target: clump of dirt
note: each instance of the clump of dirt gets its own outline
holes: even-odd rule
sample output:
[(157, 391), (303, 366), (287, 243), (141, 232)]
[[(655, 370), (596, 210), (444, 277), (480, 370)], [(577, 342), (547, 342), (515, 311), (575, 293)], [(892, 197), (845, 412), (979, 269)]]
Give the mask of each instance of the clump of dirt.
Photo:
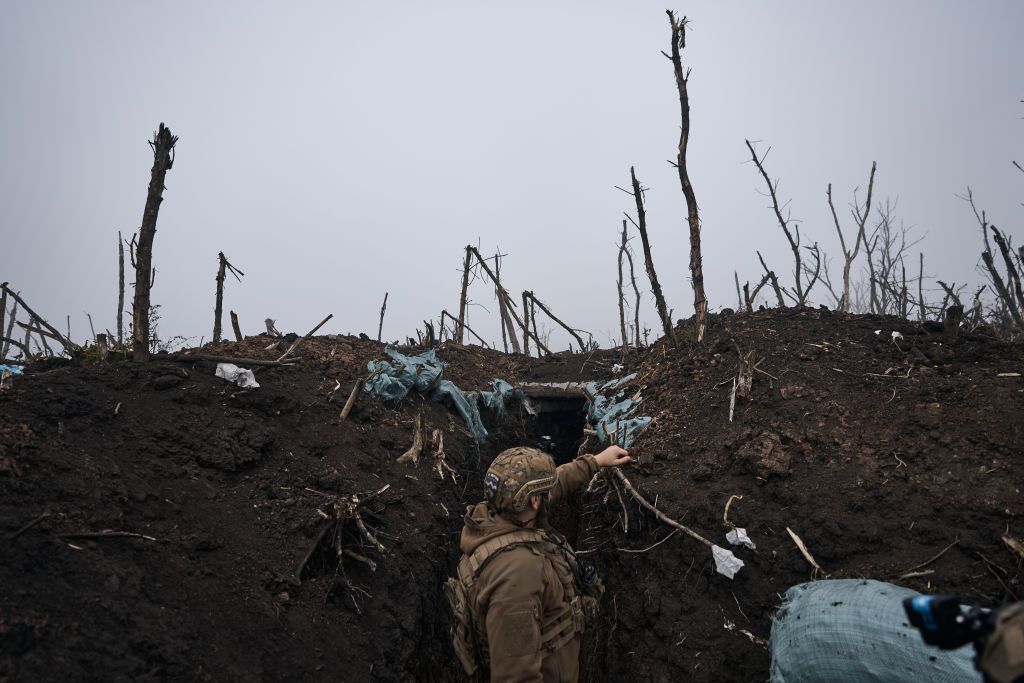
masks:
[[(502, 418), (484, 412), (489, 439), (477, 448), (456, 413), (416, 396), (390, 408), (362, 394), (347, 420), (340, 410), (371, 359), (384, 357), (382, 345), (350, 336), (308, 339), (299, 349), (297, 366), (258, 369), (259, 390), (244, 391), (213, 376), (213, 362), (182, 363), (155, 356), (152, 363), (37, 364), (0, 392), (0, 586), (0, 680), (398, 680), (445, 681), (458, 679), (441, 582), (454, 571), (463, 506), (480, 499), (482, 469), (503, 447), (551, 443), (560, 460), (579, 450), (580, 413), (537, 419), (513, 405)], [(554, 518), (605, 574), (606, 593), (599, 623), (587, 633), (585, 680), (750, 680), (767, 676), (767, 652), (740, 631), (765, 638), (778, 594), (811, 574), (785, 529), (797, 531), (829, 575), (893, 579), (958, 540), (923, 576), (901, 581), (916, 588), (951, 592), (993, 606), (1017, 591), (1020, 562), (1000, 542), (1001, 533), (1022, 534), (1019, 521), (1022, 379), (997, 374), (1022, 371), (1022, 348), (978, 335), (952, 340), (902, 321), (806, 311), (717, 317), (700, 348), (661, 342), (644, 352), (568, 354), (539, 359), (450, 344), (437, 349), (448, 377), (465, 390), (484, 389), (494, 376), (511, 381), (575, 381), (613, 377), (612, 364), (623, 361), (655, 422), (637, 442), (627, 476), (665, 512), (724, 545), (722, 506), (736, 494), (729, 519), (749, 530), (759, 550), (736, 552), (748, 564), (733, 582), (714, 574), (706, 547), (674, 535), (629, 500), (630, 533), (624, 533), (620, 502), (600, 481)], [(417, 466), (395, 462), (412, 442), (415, 416), (421, 413), (429, 431), (440, 429), (454, 477), (435, 470), (429, 447)], [(261, 336), (202, 348), (204, 354), (256, 358), (276, 357), (289, 345)], [(759, 361), (750, 398), (739, 398), (729, 422), (729, 396), (738, 361), (736, 346)], [(337, 511), (344, 501), (381, 492), (358, 510), (383, 552)]]

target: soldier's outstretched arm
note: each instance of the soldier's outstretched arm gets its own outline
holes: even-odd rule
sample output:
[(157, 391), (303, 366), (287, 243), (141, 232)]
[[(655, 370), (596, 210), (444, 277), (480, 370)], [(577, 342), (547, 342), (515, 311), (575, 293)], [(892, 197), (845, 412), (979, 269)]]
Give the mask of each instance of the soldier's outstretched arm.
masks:
[(569, 463), (561, 465), (557, 468), (557, 479), (555, 487), (550, 491), (550, 499), (552, 503), (573, 492), (590, 481), (599, 468), (604, 467), (619, 466), (630, 461), (630, 457), (627, 451), (617, 446), (610, 446), (596, 455), (584, 455)]
[(489, 563), (481, 573), (479, 599), (481, 608), (485, 610), (485, 625), (488, 642), (492, 683), (542, 683), (541, 623), (543, 583), (543, 559), (526, 547), (505, 551)]

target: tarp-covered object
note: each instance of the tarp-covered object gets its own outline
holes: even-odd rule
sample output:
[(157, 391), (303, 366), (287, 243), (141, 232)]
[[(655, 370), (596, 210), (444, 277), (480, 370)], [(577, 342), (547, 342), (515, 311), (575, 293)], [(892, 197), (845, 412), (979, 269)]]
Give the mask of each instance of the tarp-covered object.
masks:
[(613, 443), (628, 449), (635, 439), (651, 422), (651, 418), (646, 416), (632, 417), (640, 403), (637, 397), (625, 398), (622, 391), (609, 397), (607, 393), (615, 390), (635, 377), (635, 373), (599, 386), (594, 381), (587, 385), (586, 390), (589, 400), (587, 411), (588, 421), (593, 425), (601, 444)]
[[(480, 444), (486, 439), (487, 433), (480, 416), (476, 392), (464, 392), (449, 380), (442, 379), (444, 363), (437, 358), (434, 349), (415, 356), (407, 356), (388, 346), (384, 353), (394, 362), (382, 361), (369, 361), (368, 366), (371, 376), (364, 386), (366, 392), (387, 403), (396, 404), (405, 398), (412, 389), (431, 400), (438, 401), (448, 398), (465, 421), (475, 440)], [(479, 398), (485, 406), (501, 414), (507, 401), (515, 397), (521, 398), (521, 393), (504, 380), (496, 379), (491, 381), (492, 392), (479, 392)]]
[(983, 680), (973, 664), (974, 649), (970, 645), (951, 651), (945, 651), (925, 644), (916, 628), (910, 625), (902, 606), (902, 600), (919, 594), (911, 589), (872, 580), (847, 579), (817, 581), (794, 586), (788, 590), (771, 628), (771, 683), (867, 683), (903, 681), (912, 682), (949, 683)]

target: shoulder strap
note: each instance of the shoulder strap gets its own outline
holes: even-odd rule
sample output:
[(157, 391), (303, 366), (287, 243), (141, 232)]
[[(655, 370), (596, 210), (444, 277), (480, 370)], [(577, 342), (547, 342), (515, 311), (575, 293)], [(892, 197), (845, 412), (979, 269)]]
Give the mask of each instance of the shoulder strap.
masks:
[(478, 577), (481, 570), (492, 557), (501, 552), (517, 546), (536, 544), (544, 542), (544, 538), (541, 531), (533, 529), (519, 529), (488, 540), (479, 546), (472, 554), (464, 556), (460, 562), (459, 570), (460, 578), (467, 580)]

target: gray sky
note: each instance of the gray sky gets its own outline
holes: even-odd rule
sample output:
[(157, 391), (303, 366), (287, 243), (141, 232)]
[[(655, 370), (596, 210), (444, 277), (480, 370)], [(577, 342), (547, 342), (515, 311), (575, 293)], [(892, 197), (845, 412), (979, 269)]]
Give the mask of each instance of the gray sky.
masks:
[[(648, 219), (656, 266), (676, 318), (692, 315), (685, 206), (673, 167), (679, 120), (677, 95), (668, 59), (669, 29), (663, 2), (363, 2), (0, 2), (0, 276), (60, 328), (71, 313), (73, 337), (83, 339), (90, 311), (98, 328), (115, 327), (117, 230), (128, 236), (141, 220), (152, 157), (146, 142), (161, 120), (180, 136), (176, 163), (169, 175), (154, 248), (162, 336), (211, 337), (216, 254), (221, 250), (248, 276), (228, 283), (225, 306), (238, 312), (245, 333), (258, 333), (266, 316), (301, 334), (330, 311), (336, 316), (323, 332), (375, 332), (381, 297), (390, 290), (384, 336), (397, 339), (443, 308), (457, 310), (462, 248), (469, 242), (509, 254), (502, 267), (509, 290), (532, 289), (570, 324), (591, 330), (604, 347), (618, 334), (615, 274), (617, 234), (633, 199), (618, 191), (634, 164), (648, 192)], [(841, 260), (824, 193), (830, 181), (841, 214), (877, 160), (876, 198), (899, 197), (898, 216), (922, 235), (926, 274), (948, 281), (979, 283), (980, 237), (968, 206), (956, 197), (969, 184), (992, 221), (1023, 240), (1024, 178), (1010, 160), (1024, 161), (1024, 41), (1024, 3), (1016, 2), (695, 2), (675, 7), (693, 21), (683, 59), (692, 68), (690, 173), (701, 209), (706, 284), (712, 309), (737, 305), (732, 275), (758, 280), (757, 248), (780, 274), (793, 266), (743, 138), (773, 146), (766, 164), (807, 237)], [(499, 337), (493, 294), (477, 282), (470, 323), (491, 339)], [(649, 295), (641, 312), (649, 327), (658, 327)]]

